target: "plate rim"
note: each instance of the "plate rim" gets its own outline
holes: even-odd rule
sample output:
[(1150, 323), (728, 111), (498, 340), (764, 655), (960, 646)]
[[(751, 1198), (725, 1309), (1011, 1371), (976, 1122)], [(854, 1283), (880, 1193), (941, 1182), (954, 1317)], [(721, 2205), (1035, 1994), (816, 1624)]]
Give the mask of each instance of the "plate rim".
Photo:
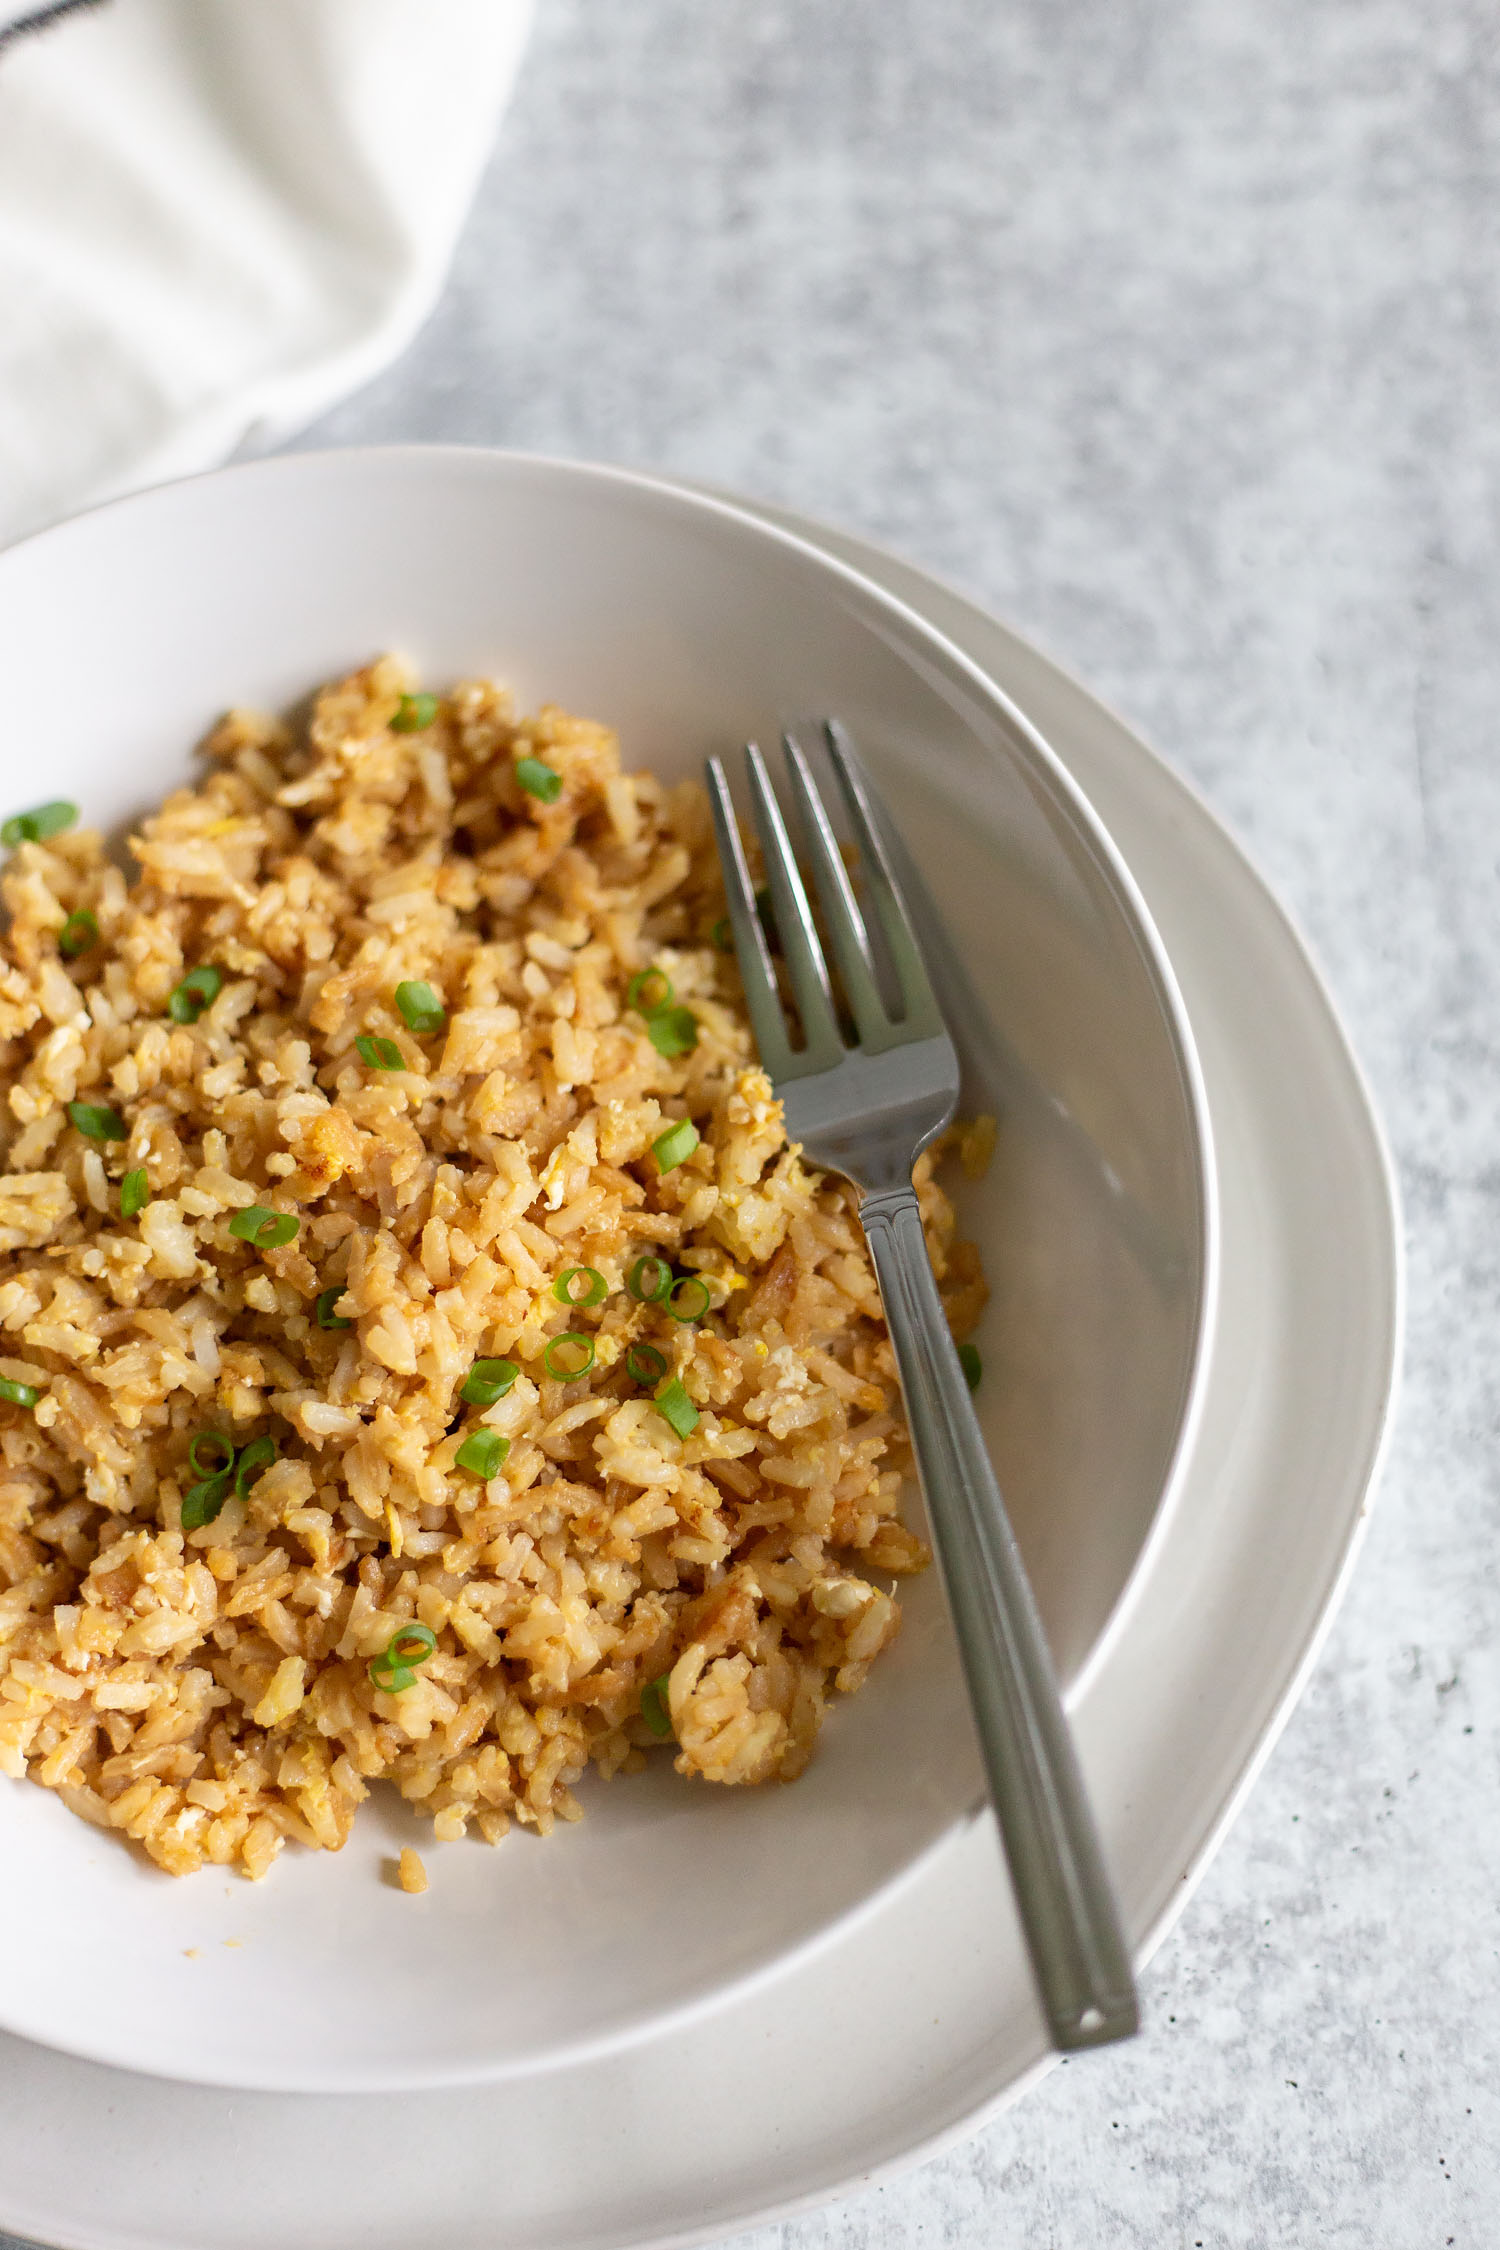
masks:
[[(962, 610), (980, 631), (1003, 635), (1019, 656), (1049, 671), (1065, 690), (1093, 704), (1139, 760), (1153, 770), (1155, 780), (1187, 802), (1200, 827), (1236, 859), (1260, 903), (1280, 924), (1358, 1099), (1385, 1205), (1384, 1247), (1389, 1256), (1381, 1400), (1357, 1475), (1359, 1493), (1340, 1553), (1298, 1657), (1235, 1780), (1227, 1787), (1181, 1879), (1132, 1952), (1137, 1969), (1145, 1967), (1174, 1930), (1278, 1744), (1318, 1662), (1360, 1557), (1379, 1483), (1388, 1458), (1404, 1382), (1408, 1260), (1399, 1173), (1369, 1076), (1346, 1026), (1316, 951), (1296, 914), (1261, 871), (1253, 856), (1193, 780), (1169, 762), (1109, 700), (1087, 686), (1048, 650), (1011, 627), (950, 581), (858, 534), (822, 525), (823, 535), (846, 541), (872, 563), (918, 580)], [(1063, 2059), (1049, 2052), (944, 2126), (859, 2174), (859, 2186), (878, 2185), (937, 2157), (1018, 2102)], [(714, 2241), (714, 2235), (692, 2230), (668, 2236), (642, 2236), (620, 2250), (691, 2250)], [(815, 2209), (844, 2189), (818, 2190), (755, 2216), (757, 2226)], [(1099, 1638), (1112, 1646), (1123, 1597)], [(1097, 1647), (1079, 1670), (1085, 1687), (1095, 1677)], [(1157, 1559), (1155, 1523), (1140, 1558)], [(1126, 1591), (1146, 1581), (1133, 1572)], [(782, 513), (775, 503), (764, 503), (774, 517)]]
[[(1383, 1186), (1389, 1227), (1383, 1239), (1390, 1280), (1384, 1323), (1386, 1379), (1366, 1442), (1357, 1494), (1338, 1557), (1297, 1660), (1285, 1678), (1277, 1702), (1200, 1837), (1186, 1876), (1147, 1932), (1145, 1952), (1161, 1943), (1207, 1866), (1227, 1827), (1265, 1763), (1317, 1656), (1358, 1553), (1372, 1485), (1387, 1446), (1395, 1402), (1395, 1380), (1404, 1296), (1404, 1261), (1395, 1185), (1388, 1149), (1359, 1064), (1313, 957), (1291, 917), (1201, 795), (1143, 742), (1137, 733), (1059, 665), (963, 594), (892, 556), (890, 563), (929, 581), (1055, 676), (1066, 689), (1105, 712), (1118, 739), (1189, 800), (1206, 826), (1239, 863), (1245, 878), (1284, 929), (1353, 1083)], [(889, 2178), (940, 2152), (1024, 2093), (1048, 2065), (1044, 2058), (1002, 2086), (961, 2104), (945, 2126), (912, 2140), (887, 2158), (780, 2200), (744, 2204), (737, 2213), (720, 2213), (710, 2224), (620, 2233), (618, 2242), (674, 2250), (722, 2238), (726, 2230), (768, 2223), (814, 2208), (853, 2186)], [(126, 2231), (67, 2233), (70, 2250), (157, 2250), (155, 2241), (135, 2227)], [(846, 536), (827, 526), (827, 536)]]

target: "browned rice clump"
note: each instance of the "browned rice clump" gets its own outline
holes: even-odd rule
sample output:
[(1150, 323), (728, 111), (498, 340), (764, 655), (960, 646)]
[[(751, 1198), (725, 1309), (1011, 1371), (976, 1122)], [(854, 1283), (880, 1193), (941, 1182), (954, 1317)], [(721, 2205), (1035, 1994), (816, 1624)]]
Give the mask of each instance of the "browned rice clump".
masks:
[[(794, 1777), (809, 1760), (829, 1689), (853, 1690), (900, 1622), (896, 1601), (868, 1578), (921, 1569), (927, 1553), (898, 1517), (905, 1437), (880, 1305), (848, 1190), (801, 1163), (752, 1051), (734, 966), (710, 940), (723, 902), (703, 792), (621, 772), (613, 733), (550, 708), (521, 721), (493, 683), (462, 684), (416, 732), (391, 730), (408, 676), (389, 658), (323, 692), (304, 731), (238, 711), (213, 732), (208, 776), (142, 825), (132, 888), (87, 830), (19, 847), (2, 882), (11, 920), (0, 977), (0, 1065), (11, 1129), (0, 1207), (0, 1374), (42, 1395), (0, 1411), (0, 1758), (180, 1875), (210, 1861), (262, 1875), (286, 1839), (338, 1849), (371, 1780), (388, 1777), (445, 1839), (579, 1816), (573, 1787), (587, 1767), (638, 1769), (655, 1740), (641, 1696), (663, 1674), (679, 1772), (728, 1783)], [(181, 1531), (192, 1436), (274, 1437), (280, 1457), (208, 1525)], [(984, 1282), (925, 1160), (918, 1177), (933, 1256), (960, 1334), (979, 1312)], [(659, 964), (698, 1021), (694, 1052), (664, 1059), (625, 997), (630, 977)], [(654, 1251), (709, 1284), (711, 1311), (683, 1326), (622, 1288), (635, 1258)], [(655, 1345), (699, 1409), (683, 1441), (623, 1364), (633, 1341)], [(412, 1620), (437, 1643), (403, 1692), (379, 1689), (369, 1665)], [(187, 970), (211, 962), (225, 981), (196, 1025), (174, 1024), (166, 1001)], [(414, 1036), (393, 1003), (401, 979), (429, 980), (448, 1010), (445, 1030)], [(234, 1213), (255, 1203), (298, 1217), (295, 1240), (262, 1250), (229, 1232)], [(475, 1358), (506, 1356), (523, 1372), (488, 1411), (457, 1398)], [(597, 1267), (610, 1295), (588, 1312), (559, 1304), (552, 1282), (572, 1265)], [(541, 1354), (565, 1330), (593, 1338), (591, 1373), (553, 1381)], [(454, 1461), (477, 1426), (510, 1440), (503, 1468), (486, 1482)], [(117, 1108), (129, 1138), (101, 1144), (69, 1122), (70, 1099)], [(702, 1137), (688, 1160), (662, 1175), (652, 1143), (686, 1117)], [(60, 956), (58, 930), (80, 909), (97, 917), (99, 941), (74, 962)], [(526, 755), (563, 777), (551, 805), (517, 786)], [(357, 1037), (395, 1041), (405, 1069), (368, 1068)], [(147, 1171), (151, 1203), (123, 1219), (120, 1180)], [(319, 1326), (313, 1300), (337, 1284), (346, 1330)]]

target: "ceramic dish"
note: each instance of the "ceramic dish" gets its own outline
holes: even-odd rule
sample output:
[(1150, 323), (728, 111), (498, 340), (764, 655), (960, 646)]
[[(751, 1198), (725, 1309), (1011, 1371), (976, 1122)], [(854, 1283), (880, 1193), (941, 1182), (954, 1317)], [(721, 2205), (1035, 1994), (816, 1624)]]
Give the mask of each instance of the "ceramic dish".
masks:
[[(245, 2098), (125, 2076), (0, 2037), (0, 2222), (71, 2250), (402, 2250), (416, 2235), (461, 2250), (671, 2250), (777, 2218), (934, 2151), (1022, 2089), (1041, 2066), (1038, 2028), (989, 1824), (976, 1822), (814, 1961), (680, 2030), (602, 2061), (497, 2088), (397, 2099)], [(1036, 717), (1088, 787), (1139, 876), (1176, 963), (1200, 1046), (1217, 1139), (1225, 1243), (1218, 1327), (1200, 1422), (1178, 1500), (1129, 1613), (1079, 1700), (1078, 1720), (1143, 1958), (1179, 1912), (1290, 1709), (1350, 1563), (1386, 1426), (1401, 1305), (1392, 1185), (1366, 1095), (1326, 996), (1286, 918), (1200, 802), (1108, 712), (1002, 626), (933, 581), (839, 535), (802, 524), (925, 610)], [(1149, 2014), (1140, 2067), (1150, 2069)]]
[[(1117, 1607), (1160, 1509), (1187, 1426), (1211, 1294), (1210, 1174), (1195, 1063), (1169, 971), (1131, 880), (1076, 788), (1028, 724), (961, 653), (865, 579), (734, 509), (622, 474), (451, 449), (283, 457), (116, 504), (0, 556), (0, 675), (8, 681), (4, 803), (30, 803), (37, 766), (96, 823), (125, 822), (188, 773), (192, 745), (227, 701), (278, 707), (386, 645), (404, 649), (430, 681), (488, 672), (508, 679), (525, 706), (551, 699), (618, 724), (629, 760), (674, 776), (801, 711), (835, 709), (871, 758), (907, 840), (934, 880), (1004, 1063), (1005, 1132), (990, 1177), (967, 1209), (996, 1287), (985, 1330), (987, 1429), (1064, 1677), (1077, 1677)], [(526, 1835), (433, 1849), (420, 1902), (380, 1878), (396, 1847), (429, 1834), (388, 1794), (365, 1807), (340, 1858), (292, 1852), (256, 1887), (215, 1870), (175, 1883), (76, 1820), (39, 1788), (0, 1787), (9, 1910), (0, 1927), (0, 2023), (73, 2052), (203, 2083), (316, 2091), (425, 2086), (557, 2065), (702, 2005), (827, 1935), (940, 1844), (978, 1803), (977, 1758), (938, 1586), (916, 1580), (898, 1645), (832, 1723), (804, 1785), (752, 1792), (685, 1786), (663, 1758), (647, 1778), (586, 1790), (584, 1823), (542, 1846)]]

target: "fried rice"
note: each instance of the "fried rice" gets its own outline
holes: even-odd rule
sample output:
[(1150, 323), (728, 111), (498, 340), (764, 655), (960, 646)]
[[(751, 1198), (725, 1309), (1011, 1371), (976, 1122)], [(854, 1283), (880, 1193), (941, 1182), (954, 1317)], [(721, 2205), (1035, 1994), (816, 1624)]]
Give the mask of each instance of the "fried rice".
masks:
[[(900, 1625), (894, 1581), (929, 1560), (899, 1511), (909, 1460), (891, 1349), (850, 1190), (804, 1163), (754, 1055), (734, 961), (714, 942), (724, 903), (703, 791), (624, 771), (612, 732), (551, 707), (519, 718), (502, 687), (478, 680), (432, 699), (389, 657), (322, 691), (299, 726), (236, 710), (208, 738), (205, 775), (140, 825), (130, 882), (86, 828), (20, 841), (5, 871), (0, 1066), (9, 1136), (0, 1200), (0, 1762), (181, 1875), (210, 1862), (262, 1876), (286, 1842), (339, 1849), (372, 1782), (390, 1780), (443, 1841), (578, 1818), (577, 1783), (673, 1753), (680, 1774), (730, 1785), (796, 1777), (808, 1763), (831, 1695), (856, 1689)], [(916, 1175), (930, 1248), (956, 1334), (976, 1320), (985, 1284), (927, 1157)], [(395, 993), (425, 984), (442, 1011), (413, 1026)], [(499, 1360), (505, 1372), (461, 1396), (476, 1362)]]

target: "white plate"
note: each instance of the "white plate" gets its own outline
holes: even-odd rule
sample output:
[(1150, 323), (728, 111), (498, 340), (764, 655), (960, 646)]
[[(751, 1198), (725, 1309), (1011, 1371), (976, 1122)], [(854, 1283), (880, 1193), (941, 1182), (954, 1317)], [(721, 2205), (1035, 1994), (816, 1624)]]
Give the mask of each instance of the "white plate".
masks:
[[(417, 2238), (454, 2250), (583, 2250), (700, 2242), (791, 2210), (931, 2150), (1023, 2085), (1042, 2064), (1038, 2030), (989, 1824), (975, 1823), (870, 1918), (795, 1972), (682, 2031), (601, 2062), (490, 2090), (362, 2100), (232, 2096), (135, 2079), (0, 2038), (0, 2219), (20, 2232), (75, 2250), (400, 2250)], [(1138, 875), (1175, 961), (1202, 1055), (1217, 1139), (1225, 1241), (1219, 1329), (1202, 1421), (1180, 1499), (1132, 1609), (1085, 1692), (1077, 1720), (1132, 1927), (1148, 1953), (1183, 1902), (1294, 1700), (1354, 1548), (1385, 1427), (1399, 1324), (1399, 1270), (1391, 1181), (1368, 1101), (1324, 992), (1281, 912), (1202, 805), (1114, 718), (1027, 646), (946, 590), (880, 555), (819, 532), (923, 605), (1036, 716), (1096, 800)]]
[[(980, 1340), (990, 1371), (978, 1403), (1064, 1677), (1088, 1661), (1144, 1547), (1180, 1444), (1211, 1291), (1210, 1177), (1194, 1060), (1163, 955), (1113, 846), (1050, 751), (958, 651), (868, 581), (736, 509), (620, 472), (444, 447), (283, 457), (136, 496), (0, 554), (0, 677), (7, 683), (0, 802), (33, 801), (32, 759), (97, 822), (125, 821), (192, 773), (191, 745), (226, 700), (274, 706), (393, 641), (434, 681), (493, 670), (530, 706), (545, 696), (617, 723), (627, 757), (670, 777), (810, 706), (836, 709), (883, 776), (906, 842), (941, 883), (946, 922), (973, 971), (963, 1028), (988, 1017), (1005, 1076), (1006, 1133), (967, 1214), (997, 1285)], [(966, 1699), (935, 1574), (911, 1582), (901, 1637), (861, 1694), (832, 1713), (808, 1787), (747, 1792), (686, 1786), (663, 1756), (639, 1779), (583, 1787), (587, 1819), (546, 1847), (518, 1832), (496, 1853), (476, 1839), (435, 1850), (420, 1902), (380, 1878), (396, 1847), (425, 1833), (391, 1791), (374, 1793), (339, 1858), (290, 1850), (261, 1886), (215, 1870), (176, 1884), (34, 1786), (0, 1785), (8, 1913), (0, 1922), (0, 2025), (101, 2062), (267, 2091), (382, 2091), (529, 2071), (636, 2037), (819, 1942), (967, 1819), (982, 1795)]]

